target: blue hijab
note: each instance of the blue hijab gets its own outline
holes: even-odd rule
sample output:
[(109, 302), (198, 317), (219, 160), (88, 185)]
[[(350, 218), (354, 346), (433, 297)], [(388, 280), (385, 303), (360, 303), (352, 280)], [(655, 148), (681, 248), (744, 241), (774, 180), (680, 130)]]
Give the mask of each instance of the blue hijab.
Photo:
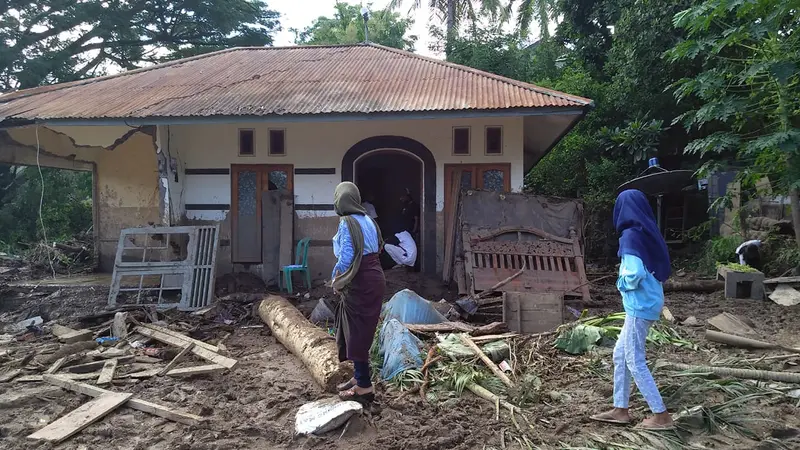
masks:
[(614, 224), (617, 231), (620, 235), (618, 257), (625, 254), (639, 257), (643, 262), (646, 269), (652, 273), (656, 279), (662, 283), (668, 279), (671, 273), (670, 260), (666, 244), (658, 228), (652, 209), (646, 196), (640, 191), (631, 189), (621, 192), (616, 200), (613, 215)]

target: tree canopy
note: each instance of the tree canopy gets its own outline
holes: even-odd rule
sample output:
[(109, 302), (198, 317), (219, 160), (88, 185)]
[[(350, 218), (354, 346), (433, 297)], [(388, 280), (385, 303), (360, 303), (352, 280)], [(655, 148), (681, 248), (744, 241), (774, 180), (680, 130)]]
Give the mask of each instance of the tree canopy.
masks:
[(102, 75), (112, 67), (131, 69), (144, 65), (235, 46), (261, 46), (272, 44), (272, 34), (279, 28), (278, 13), (270, 10), (265, 2), (258, 0), (175, 0), (47, 0), (43, 1), (5, 0), (0, 6), (0, 91), (37, 86)]
[[(302, 31), (295, 30), (297, 44), (318, 45), (354, 44), (365, 42), (364, 24), (360, 5), (337, 2), (335, 6), (336, 10), (332, 18), (322, 16), (315, 20), (313, 24)], [(404, 18), (398, 13), (387, 10), (372, 11), (368, 6), (369, 14), (368, 27), (369, 41), (390, 47), (412, 51), (418, 36), (406, 35), (413, 25), (413, 20)]]

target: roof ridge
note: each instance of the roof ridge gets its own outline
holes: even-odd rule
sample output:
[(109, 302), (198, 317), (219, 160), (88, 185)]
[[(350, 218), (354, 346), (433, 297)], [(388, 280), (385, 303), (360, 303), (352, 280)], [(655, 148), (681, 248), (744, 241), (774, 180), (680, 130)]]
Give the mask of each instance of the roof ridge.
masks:
[(579, 102), (589, 106), (595, 102), (587, 98), (564, 93), (517, 80), (467, 66), (446, 61), (422, 55), (407, 51), (370, 42), (367, 45), (380, 49), (406, 56), (424, 60), (436, 64), (477, 75), (483, 76), (521, 88), (542, 94), (551, 96), (567, 100)]
[(219, 50), (189, 57), (165, 62), (145, 67), (124, 71), (114, 74), (80, 80), (76, 80), (71, 82), (58, 83), (51, 85), (33, 87), (5, 94), (0, 95), (0, 104), (13, 100), (24, 98), (72, 87), (85, 85), (108, 80), (150, 71), (198, 60), (217, 55), (250, 48), (259, 48), (257, 47), (232, 47), (225, 49)]

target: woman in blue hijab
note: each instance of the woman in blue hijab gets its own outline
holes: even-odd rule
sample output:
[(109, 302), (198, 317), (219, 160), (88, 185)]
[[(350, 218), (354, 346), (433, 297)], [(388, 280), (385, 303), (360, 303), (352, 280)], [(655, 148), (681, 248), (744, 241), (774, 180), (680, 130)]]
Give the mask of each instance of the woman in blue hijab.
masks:
[(646, 363), (645, 348), (647, 334), (653, 322), (659, 319), (664, 304), (663, 283), (671, 274), (669, 255), (665, 242), (659, 230), (647, 197), (639, 190), (625, 190), (616, 199), (613, 217), (615, 228), (620, 235), (618, 255), (621, 259), (617, 287), (621, 294), (625, 314), (625, 321), (613, 352), (614, 372), (614, 409), (591, 417), (594, 420), (608, 423), (628, 424), (632, 421), (628, 410), (632, 378), (654, 415), (643, 420), (639, 427), (654, 430), (673, 430), (674, 425)]

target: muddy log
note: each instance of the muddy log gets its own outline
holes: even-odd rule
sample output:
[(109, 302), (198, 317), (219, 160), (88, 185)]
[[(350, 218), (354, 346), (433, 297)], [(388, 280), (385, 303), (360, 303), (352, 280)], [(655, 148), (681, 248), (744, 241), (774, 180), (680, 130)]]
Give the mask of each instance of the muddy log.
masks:
[(664, 292), (688, 292), (711, 293), (724, 290), (724, 282), (716, 280), (688, 280), (684, 281), (678, 280), (669, 280), (663, 284)]
[(352, 365), (348, 363), (339, 363), (338, 358), (338, 353), (335, 340), (324, 331), (307, 320), (300, 311), (283, 298), (275, 295), (267, 295), (261, 302), (258, 308), (258, 313), (262, 320), (272, 331), (277, 340), (302, 361), (316, 382), (329, 392), (335, 393), (337, 385), (350, 379), (353, 375)]

